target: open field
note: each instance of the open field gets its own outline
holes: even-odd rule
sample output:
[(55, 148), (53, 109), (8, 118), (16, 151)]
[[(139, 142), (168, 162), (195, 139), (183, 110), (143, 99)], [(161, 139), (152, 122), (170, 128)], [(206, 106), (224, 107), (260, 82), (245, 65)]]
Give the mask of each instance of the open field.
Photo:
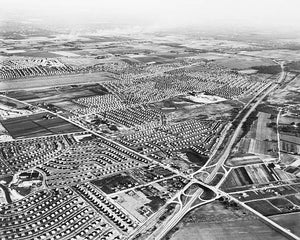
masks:
[(44, 101), (47, 102), (76, 99), (83, 97), (88, 97), (96, 95), (101, 95), (107, 93), (107, 90), (101, 86), (97, 84), (88, 84), (84, 85), (70, 85), (58, 87), (54, 87), (42, 89), (27, 90), (13, 91), (8, 92), (6, 95), (12, 98), (15, 98), (21, 101), (25, 101), (29, 103), (36, 103)]
[(271, 216), (269, 218), (284, 227), (290, 230), (295, 234), (300, 237), (300, 220), (299, 222), (300, 217), (300, 213), (291, 213), (287, 214), (283, 214)]
[(299, 94), (300, 90), (300, 76), (298, 76), (290, 82), (286, 87), (282, 89), (278, 89), (269, 95), (271, 96), (268, 97), (268, 101), (270, 104), (274, 104), (281, 105), (290, 104), (294, 105), (294, 104), (299, 102), (300, 100)]
[[(60, 56), (60, 59), (63, 63), (77, 67), (83, 67), (92, 66), (96, 64), (100, 64), (106, 62), (108, 61), (105, 59), (96, 59), (93, 57), (88, 56), (83, 58), (84, 57), (70, 57)], [(77, 55), (85, 53), (82, 51), (74, 53), (74, 51), (73, 51), (70, 53), (79, 54)], [(88, 55), (90, 55), (89, 53)]]
[(22, 79), (9, 80), (5, 81), (0, 81), (0, 87), (1, 91), (20, 90), (26, 89), (41, 88), (51, 87), (58, 86), (74, 84), (79, 84), (96, 83), (106, 81), (110, 81), (115, 80), (110, 74), (102, 72), (97, 72), (93, 73), (79, 74), (60, 76), (35, 77), (34, 78)]
[(183, 239), (196, 240), (230, 240), (234, 239), (253, 240), (261, 239), (266, 240), (281, 240), (285, 239), (284, 237), (258, 220), (252, 215), (240, 209), (236, 209), (232, 207), (226, 208), (220, 203), (216, 202), (211, 204), (205, 205), (187, 214), (179, 224), (165, 237), (162, 239), (179, 240)]
[(79, 132), (83, 130), (74, 125), (62, 119), (48, 113), (40, 113), (36, 114), (17, 118), (4, 120), (0, 122), (6, 129), (10, 135), (14, 138), (26, 138), (42, 136), (56, 134), (68, 133), (73, 132)]
[(201, 39), (197, 41), (190, 40), (186, 39), (186, 40), (182, 45), (186, 47), (211, 51), (219, 49), (244, 49), (251, 48), (251, 45), (245, 42), (240, 41), (224, 40), (208, 38), (206, 39)]
[(96, 83), (96, 84), (75, 85), (71, 85), (56, 87), (29, 90), (11, 91), (6, 94), (11, 98), (15, 98), (21, 101), (26, 101), (26, 102), (35, 106), (41, 106), (51, 111), (57, 112), (61, 111), (66, 114), (75, 113), (74, 111), (81, 109), (86, 107), (75, 101), (81, 98), (85, 98), (89, 97), (100, 96), (107, 94), (109, 92), (104, 87)]
[(234, 239), (253, 240), (261, 239), (264, 240), (275, 240), (273, 239), (281, 240), (286, 239), (278, 233), (264, 225), (258, 220), (245, 220), (243, 221), (235, 221), (224, 223), (204, 223), (199, 226), (190, 226), (183, 229), (174, 234), (175, 235), (169, 239), (172, 240), (179, 240), (183, 239), (198, 240), (230, 240)]
[(289, 63), (288, 62), (287, 66), (290, 71), (300, 72), (300, 61), (297, 61)]
[(241, 103), (234, 101), (226, 101), (207, 104), (202, 103), (197, 103), (190, 101), (183, 97), (179, 97), (177, 98), (155, 103), (155, 106), (170, 117), (170, 119), (188, 119), (193, 118), (223, 119), (223, 120), (227, 118), (230, 119), (235, 115), (235, 111), (241, 107)]
[(50, 58), (59, 57), (60, 55), (53, 52), (41, 51), (32, 51), (28, 50), (28, 51), (13, 53), (13, 55), (17, 56), (28, 57), (33, 57)]
[(271, 118), (271, 114), (263, 113), (264, 112), (259, 112), (258, 115), (258, 119), (255, 138), (260, 141), (269, 140), (269, 141), (277, 139), (276, 138), (276, 132), (271, 128), (267, 127), (267, 124), (272, 122)]
[(252, 57), (240, 55), (232, 55), (228, 58), (220, 59), (215, 60), (216, 63), (222, 66), (227, 67), (233, 69), (239, 69), (237, 70), (245, 69), (249, 69), (253, 67), (260, 66), (269, 66), (274, 65), (274, 62), (269, 59), (267, 59)]
[(275, 157), (277, 154), (278, 147), (276, 142), (264, 141), (255, 140), (251, 139), (250, 145), (248, 150), (250, 154), (251, 153), (265, 155), (271, 155)]
[(252, 56), (269, 58), (280, 59), (291, 61), (295, 61), (300, 60), (300, 50), (293, 50), (281, 49), (277, 49), (275, 50), (270, 50), (252, 51), (243, 51), (239, 52), (245, 55), (249, 55)]
[(273, 126), (277, 124), (275, 122), (276, 120), (275, 115), (268, 113), (262, 112), (258, 112), (255, 117), (251, 119), (244, 125), (243, 134), (241, 140), (237, 144), (233, 152), (233, 157), (239, 157), (246, 156), (250, 154), (257, 156), (263, 159), (276, 158), (278, 150), (277, 141), (277, 135), (275, 130)]

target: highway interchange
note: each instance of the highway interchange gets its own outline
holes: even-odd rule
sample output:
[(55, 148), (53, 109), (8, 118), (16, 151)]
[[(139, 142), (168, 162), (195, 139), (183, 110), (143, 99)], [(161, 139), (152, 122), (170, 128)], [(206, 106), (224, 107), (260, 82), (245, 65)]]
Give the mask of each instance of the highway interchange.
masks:
[[(181, 176), (189, 180), (189, 183), (174, 196), (166, 202), (164, 206), (136, 229), (134, 234), (128, 237), (128, 239), (133, 239), (138, 234), (155, 225), (157, 220), (163, 213), (165, 207), (172, 203), (177, 205), (175, 213), (165, 222), (152, 233), (147, 239), (150, 240), (159, 240), (164, 236), (191, 210), (202, 205), (207, 204), (217, 199), (222, 196), (237, 203), (257, 216), (263, 221), (286, 236), (292, 239), (299, 239), (297, 236), (251, 208), (244, 203), (224, 192), (219, 188), (224, 181), (229, 173), (226, 169), (222, 177), (216, 184), (212, 185), (211, 182), (213, 181), (220, 169), (224, 169), (225, 163), (230, 155), (231, 151), (239, 136), (243, 125), (252, 112), (256, 109), (259, 104), (285, 80), (286, 74), (284, 70), (284, 63), (280, 62), (282, 71), (276, 83), (271, 83), (262, 89), (248, 102), (240, 112), (243, 116), (238, 125), (230, 136), (227, 135), (232, 125), (228, 124), (212, 153), (210, 158), (204, 166), (196, 172), (192, 174), (185, 174), (139, 153), (90, 129), (69, 118), (67, 118), (59, 114), (52, 111), (43, 109), (43, 111), (53, 114), (77, 126), (86, 132), (88, 132), (99, 138), (112, 143), (149, 161), (159, 165), (164, 168), (172, 172), (177, 176)], [(207, 166), (213, 167), (213, 170), (204, 179), (204, 181), (200, 181), (197, 176), (199, 173), (204, 172)], [(181, 200), (181, 196), (185, 195), (185, 191), (193, 185), (197, 185), (198, 189), (190, 195), (183, 201)], [(214, 196), (206, 200), (201, 199), (201, 195), (204, 193), (204, 188), (209, 189), (214, 192)], [(229, 137), (229, 142), (225, 145), (225, 149), (221, 150), (219, 149), (227, 138), (225, 137)], [(30, 106), (32, 105), (19, 100), (20, 103)], [(216, 163), (210, 165), (212, 159)], [(201, 201), (197, 204), (193, 204), (197, 200)]]
[[(225, 151), (222, 151), (222, 155), (218, 157), (218, 161), (210, 175), (205, 180), (205, 182), (201, 182), (195, 178), (197, 172), (192, 175), (186, 175), (160, 163), (161, 166), (175, 173), (191, 180), (188, 185), (177, 194), (173, 198), (169, 200), (167, 204), (172, 202), (177, 198), (180, 206), (180, 207), (177, 213), (173, 215), (171, 219), (158, 230), (162, 230), (157, 234), (156, 232), (147, 239), (152, 240), (159, 240), (167, 233), (190, 211), (195, 208), (213, 201), (219, 197), (224, 196), (236, 202), (241, 206), (252, 212), (265, 222), (292, 239), (300, 239), (288, 230), (282, 227), (245, 204), (219, 189), (220, 186), (228, 174), (228, 171), (216, 186), (210, 186), (209, 184), (214, 178), (219, 169), (224, 165), (230, 154), (232, 148), (241, 131), (242, 126), (249, 116), (266, 97), (277, 88), (284, 80), (286, 76), (286, 72), (284, 70), (284, 62), (280, 63), (282, 70), (277, 82), (269, 84), (253, 97), (245, 106), (242, 110), (246, 109), (251, 106), (244, 115), (238, 126), (230, 138), (230, 142), (226, 146)], [(202, 192), (200, 188), (193, 194), (186, 204), (183, 204), (178, 196), (182, 195), (186, 189), (193, 184), (198, 184), (208, 188), (215, 192), (215, 197), (209, 200), (202, 200), (203, 202), (195, 206), (191, 206), (197, 198), (198, 199)], [(85, 128), (80, 125), (78, 126), (81, 127), (85, 130), (94, 134), (95, 135), (108, 141), (113, 141), (87, 128)], [(129, 151), (132, 151), (152, 162), (153, 160), (130, 149), (116, 142), (113, 142), (121, 147), (125, 148)], [(70, 120), (71, 119), (63, 118), (66, 120), (76, 125), (77, 123)], [(212, 155), (211, 158), (216, 156)]]

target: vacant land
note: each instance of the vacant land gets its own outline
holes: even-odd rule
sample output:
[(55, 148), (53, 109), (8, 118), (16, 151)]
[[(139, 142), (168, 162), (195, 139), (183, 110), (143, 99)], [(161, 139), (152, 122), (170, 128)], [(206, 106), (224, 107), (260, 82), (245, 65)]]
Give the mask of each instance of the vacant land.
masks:
[(300, 216), (300, 212), (296, 213), (282, 214), (269, 217), (272, 220), (276, 222), (282, 226), (288, 229), (293, 233), (300, 237), (300, 220), (299, 222)]
[(270, 50), (252, 51), (241, 51), (241, 53), (246, 55), (260, 57), (266, 58), (281, 59), (291, 61), (295, 61), (299, 60), (299, 55), (300, 51), (298, 50), (297, 50), (278, 49), (274, 50)]
[(240, 102), (229, 100), (222, 102), (213, 103), (209, 104), (203, 104), (197, 103), (190, 101), (183, 97), (178, 97), (176, 98), (167, 100), (155, 103), (153, 105), (169, 116), (172, 119), (180, 120), (179, 119), (205, 118), (218, 120), (219, 119), (232, 119), (232, 118), (241, 106)]
[[(58, 76), (38, 77), (25, 79), (19, 79), (3, 81), (0, 82), (0, 87), (1, 91), (18, 90), (36, 88), (42, 88), (58, 86), (73, 84), (80, 84), (95, 83), (99, 82), (115, 80), (109, 73), (101, 72), (95, 72), (97, 73), (76, 74), (72, 75)], [(26, 80), (26, 84), (24, 84), (25, 82)]]
[(281, 72), (282, 71), (281, 66), (277, 65), (273, 65), (269, 66), (255, 66), (251, 68), (258, 71), (258, 73), (265, 74), (276, 74)]
[(272, 93), (270, 95), (268, 98), (268, 102), (272, 104), (280, 105), (291, 104), (295, 104), (299, 103), (300, 97), (299, 98), (300, 86), (300, 76), (298, 76), (290, 82), (285, 88), (281, 89), (280, 88), (276, 90)]
[(107, 93), (107, 90), (98, 84), (88, 84), (84, 85), (70, 85), (66, 86), (56, 87), (41, 89), (17, 91), (13, 91), (6, 93), (10, 97), (15, 98), (21, 101), (25, 101), (32, 104), (35, 104), (39, 102), (57, 102), (65, 100), (70, 100), (79, 98), (84, 97), (88, 97), (98, 95), (102, 95)]
[(300, 71), (300, 61), (296, 61), (294, 62), (288, 63), (287, 66), (289, 70), (289, 71), (293, 71), (298, 72)]
[(255, 119), (252, 118), (253, 121), (249, 121), (244, 124), (243, 131), (243, 136), (236, 146), (233, 152), (235, 157), (241, 157), (249, 155), (255, 155), (258, 157), (264, 157), (264, 159), (268, 159), (272, 158), (277, 157), (278, 148), (277, 143), (277, 136), (275, 130), (270, 126), (276, 125), (275, 120), (276, 122), (276, 117), (268, 113), (262, 112), (257, 112), (257, 118)]
[(7, 93), (8, 97), (16, 98), (22, 101), (26, 101), (26, 102), (36, 106), (42, 106), (47, 109), (51, 111), (56, 112), (62, 111), (66, 114), (74, 113), (75, 110), (84, 107), (73, 100), (75, 100), (84, 97), (90, 97), (98, 95), (103, 95), (107, 93), (107, 90), (102, 86), (98, 84), (86, 84), (84, 85), (70, 85), (58, 87), (47, 88), (30, 90), (14, 91)]
[(286, 238), (264, 224), (251, 214), (242, 210), (231, 207), (225, 207), (222, 203), (216, 202), (201, 207), (193, 211), (184, 217), (184, 219), (172, 231), (173, 235), (170, 234), (163, 239), (179, 240), (183, 239), (196, 240), (230, 240), (234, 239), (253, 240), (282, 240)]
[(225, 67), (227, 67), (233, 69), (239, 69), (237, 70), (244, 69), (248, 69), (254, 67), (267, 66), (274, 65), (274, 62), (269, 59), (258, 58), (254, 57), (245, 56), (237, 55), (231, 55), (227, 58), (219, 59), (215, 60), (216, 63)]
[(80, 128), (60, 118), (55, 116), (48, 113), (41, 113), (22, 117), (4, 120), (0, 122), (6, 129), (10, 135), (14, 138), (25, 138), (45, 136), (46, 135), (59, 134), (75, 132), (79, 132), (82, 131)]

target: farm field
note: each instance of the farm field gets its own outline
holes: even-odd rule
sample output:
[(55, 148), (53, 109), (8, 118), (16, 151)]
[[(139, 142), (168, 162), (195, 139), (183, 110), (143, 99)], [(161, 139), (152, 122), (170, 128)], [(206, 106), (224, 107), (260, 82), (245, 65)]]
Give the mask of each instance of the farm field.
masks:
[(258, 118), (258, 119), (256, 131), (255, 138), (260, 141), (269, 140), (269, 141), (276, 140), (276, 132), (271, 128), (267, 127), (267, 124), (271, 123), (274, 120), (271, 120), (271, 114), (260, 112), (259, 111)]
[(85, 107), (75, 101), (78, 99), (88, 97), (101, 96), (106, 94), (109, 92), (104, 87), (96, 83), (95, 84), (77, 85), (73, 85), (61, 86), (49, 88), (38, 89), (14, 91), (7, 93), (8, 97), (16, 98), (22, 101), (26, 101), (26, 102), (35, 106), (41, 106), (46, 108), (49, 110), (57, 112), (61, 111), (68, 115), (74, 113), (75, 110), (80, 109)]
[(55, 52), (39, 51), (32, 51), (28, 50), (26, 51), (13, 53), (14, 55), (22, 57), (35, 57), (50, 58), (59, 57), (60, 55), (55, 53)]
[(290, 180), (287, 176), (283, 175), (282, 171), (280, 171), (276, 169), (272, 166), (272, 163), (268, 165), (264, 164), (255, 164), (255, 166), (252, 162), (253, 165), (243, 166), (245, 167), (240, 167), (232, 169), (230, 173), (228, 174), (227, 178), (223, 184), (223, 188), (226, 189), (237, 188), (242, 186), (253, 185), (270, 184), (270, 183), (287, 178), (286, 180)]
[(281, 211), (274, 206), (268, 201), (264, 200), (260, 200), (256, 201), (248, 202), (247, 205), (266, 216), (273, 215), (281, 213)]
[(7, 96), (21, 100), (33, 104), (43, 101), (49, 102), (54, 101), (78, 98), (83, 97), (87, 97), (97, 95), (101, 95), (107, 93), (107, 90), (98, 84), (74, 85), (70, 85), (58, 87), (53, 87), (42, 89), (25, 90), (15, 91), (11, 91), (7, 93)]
[(299, 145), (300, 145), (300, 137), (298, 137), (290, 135), (282, 134), (281, 132), (280, 136), (280, 140), (292, 143)]
[(83, 131), (80, 128), (62, 119), (48, 113), (40, 113), (36, 114), (12, 119), (2, 120), (1, 123), (8, 132), (13, 138), (27, 138), (36, 137), (55, 134), (59, 134), (77, 132)]
[(237, 144), (233, 150), (232, 157), (241, 157), (249, 155), (257, 156), (263, 160), (269, 161), (276, 158), (278, 154), (277, 134), (273, 126), (275, 124), (276, 118), (275, 116), (269, 113), (262, 112), (258, 112), (255, 117), (252, 118), (252, 122), (247, 123), (247, 126), (244, 127), (244, 131), (241, 140)]

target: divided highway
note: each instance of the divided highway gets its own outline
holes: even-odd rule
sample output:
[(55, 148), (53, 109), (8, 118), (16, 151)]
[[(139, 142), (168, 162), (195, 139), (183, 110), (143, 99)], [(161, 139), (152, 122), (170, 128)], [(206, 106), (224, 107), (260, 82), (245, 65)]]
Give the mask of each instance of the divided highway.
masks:
[[(286, 74), (283, 65), (281, 65), (282, 69), (282, 71), (279, 77), (277, 82), (275, 83), (270, 84), (268, 88), (264, 89), (266, 90), (257, 95), (256, 100), (256, 101), (250, 108), (244, 116), (235, 130), (231, 138), (229, 143), (221, 156), (220, 156), (218, 161), (215, 167), (211, 173), (206, 179), (205, 182), (208, 183), (212, 181), (216, 175), (219, 169), (225, 162), (228, 158), (233, 147), (241, 131), (243, 125), (246, 121), (250, 115), (257, 107), (263, 100), (266, 97), (279, 86), (280, 83), (285, 80)], [(223, 180), (225, 177), (224, 175)]]

